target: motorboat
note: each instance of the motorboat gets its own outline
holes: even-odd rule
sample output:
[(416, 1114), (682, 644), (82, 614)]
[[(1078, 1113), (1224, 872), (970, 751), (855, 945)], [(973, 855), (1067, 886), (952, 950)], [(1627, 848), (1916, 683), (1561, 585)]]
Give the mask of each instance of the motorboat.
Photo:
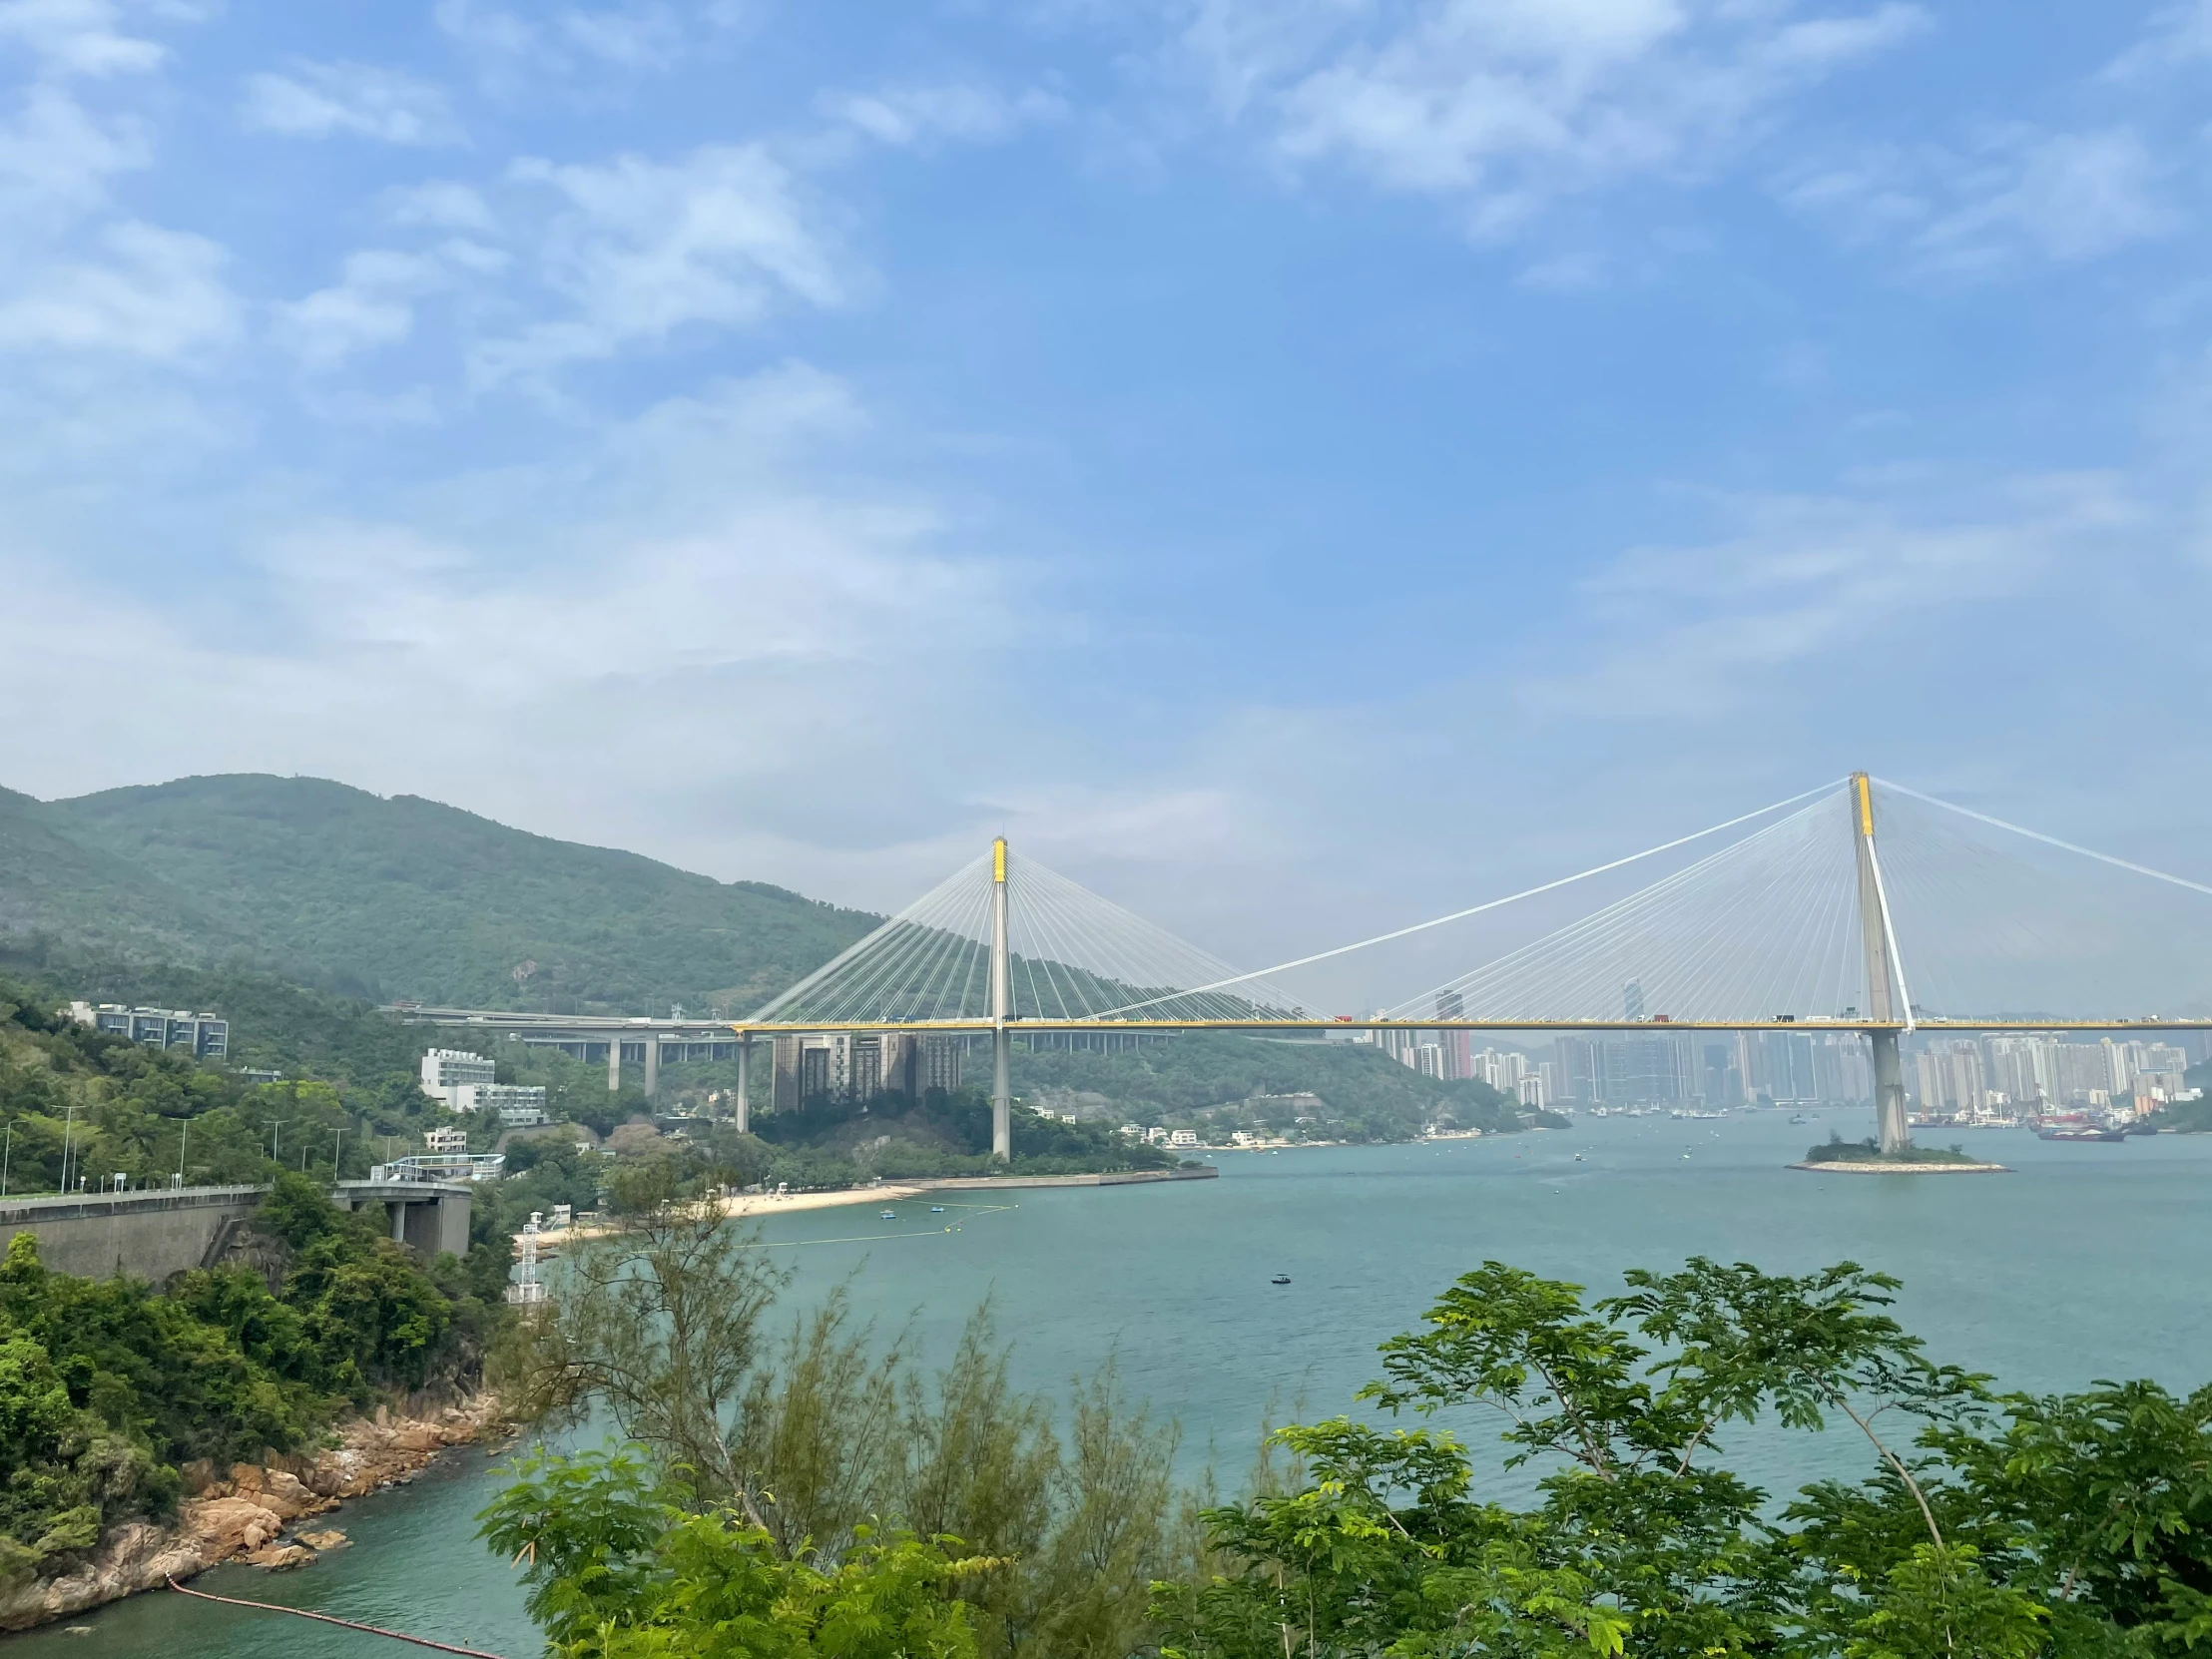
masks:
[(1278, 1274), (1272, 1278), (1271, 1283), (1278, 1286), (1286, 1286), (1292, 1283), (1290, 1276), (1283, 1274)]

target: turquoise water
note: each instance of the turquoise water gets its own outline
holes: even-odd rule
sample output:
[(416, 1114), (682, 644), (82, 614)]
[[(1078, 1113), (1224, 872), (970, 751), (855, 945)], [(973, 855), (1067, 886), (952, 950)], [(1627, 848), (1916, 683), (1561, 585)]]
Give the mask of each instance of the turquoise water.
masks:
[[(1004, 1211), (898, 1203), (893, 1223), (863, 1205), (778, 1218), (767, 1236), (798, 1270), (801, 1299), (849, 1276), (855, 1304), (884, 1330), (907, 1327), (927, 1355), (941, 1355), (979, 1299), (990, 1295), (1026, 1385), (1056, 1388), (1117, 1353), (1129, 1390), (1183, 1423), (1186, 1468), (1214, 1459), (1234, 1486), (1271, 1395), (1317, 1416), (1339, 1410), (1373, 1372), (1374, 1345), (1406, 1327), (1453, 1276), (1491, 1257), (1610, 1290), (1625, 1266), (1669, 1267), (1696, 1253), (1797, 1272), (1848, 1257), (1906, 1280), (1899, 1311), (1939, 1359), (1994, 1373), (2005, 1385), (2071, 1388), (2101, 1377), (2150, 1376), (2183, 1386), (2212, 1377), (2212, 1326), (2205, 1322), (2204, 1263), (2212, 1236), (2212, 1137), (2136, 1139), (2122, 1144), (2044, 1145), (2023, 1132), (1974, 1132), (1964, 1144), (2016, 1169), (2006, 1176), (1883, 1177), (1811, 1175), (1785, 1169), (1828, 1125), (1788, 1125), (1780, 1113), (1715, 1122), (1591, 1119), (1568, 1131), (1419, 1146), (1219, 1155), (1220, 1182), (1024, 1192)], [(454, 1453), (411, 1485), (350, 1504), (331, 1518), (356, 1544), (291, 1575), (221, 1568), (195, 1587), (329, 1612), (519, 1659), (540, 1651), (509, 1569), (472, 1541), (473, 1516), (491, 1491), (498, 1460)], [(373, 1637), (155, 1593), (83, 1617), (89, 1636), (52, 1628), (0, 1641), (8, 1659), (48, 1654), (335, 1659), (408, 1651)], [(1866, 1455), (1840, 1436), (1814, 1447), (1754, 1436), (1733, 1459), (1752, 1478), (1803, 1477), (1811, 1461), (1855, 1473)], [(1836, 1114), (1847, 1135), (1864, 1132), (1863, 1114)]]

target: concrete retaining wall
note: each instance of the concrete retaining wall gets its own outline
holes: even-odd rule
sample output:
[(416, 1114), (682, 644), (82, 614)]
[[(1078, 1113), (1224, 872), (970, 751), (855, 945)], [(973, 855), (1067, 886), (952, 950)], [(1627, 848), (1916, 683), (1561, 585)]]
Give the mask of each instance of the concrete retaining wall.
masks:
[(0, 1245), (24, 1231), (38, 1239), (42, 1263), (50, 1270), (80, 1277), (103, 1278), (119, 1273), (161, 1284), (176, 1272), (212, 1264), (259, 1206), (265, 1190), (251, 1185), (0, 1200)]

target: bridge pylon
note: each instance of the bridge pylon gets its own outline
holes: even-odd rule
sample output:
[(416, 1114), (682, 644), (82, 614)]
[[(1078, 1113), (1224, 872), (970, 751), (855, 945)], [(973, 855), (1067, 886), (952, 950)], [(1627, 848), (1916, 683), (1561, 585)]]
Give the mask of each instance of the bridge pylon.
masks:
[(1910, 1026), (1910, 1006), (1898, 1007), (1904, 988), (1875, 841), (1875, 826), (1870, 776), (1864, 772), (1853, 774), (1851, 785), (1861, 929), (1865, 955), (1869, 1019), (1883, 1023), (1868, 1027), (1881, 1150), (1890, 1154), (1910, 1148), (1898, 1021), (1902, 1018)]
[(989, 961), (989, 992), (992, 1044), (992, 1157), (1000, 1162), (1010, 1162), (1010, 1036), (1007, 1023), (1010, 1010), (1010, 952), (1008, 922), (1007, 844), (1002, 835), (994, 840), (992, 853), (991, 934)]

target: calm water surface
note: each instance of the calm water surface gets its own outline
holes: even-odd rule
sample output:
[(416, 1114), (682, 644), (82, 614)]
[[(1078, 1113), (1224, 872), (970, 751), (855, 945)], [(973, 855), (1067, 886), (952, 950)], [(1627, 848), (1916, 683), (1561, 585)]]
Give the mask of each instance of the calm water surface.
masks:
[[(1903, 1278), (1902, 1316), (1939, 1359), (1994, 1373), (2007, 1385), (2072, 1388), (2101, 1377), (2150, 1376), (2184, 1387), (2212, 1377), (2212, 1329), (2204, 1317), (2212, 1137), (2136, 1139), (2119, 1145), (2044, 1145), (2022, 1131), (1975, 1131), (1963, 1144), (2017, 1173), (1949, 1178), (1817, 1176), (1783, 1168), (1834, 1121), (1848, 1134), (1865, 1133), (1864, 1112), (1791, 1127), (1780, 1113), (1711, 1122), (1588, 1120), (1566, 1131), (1424, 1146), (1220, 1155), (1221, 1181), (1170, 1187), (1025, 1192), (1005, 1211), (898, 1204), (894, 1223), (861, 1206), (780, 1217), (767, 1236), (800, 1272), (795, 1294), (806, 1299), (848, 1277), (856, 1306), (885, 1329), (908, 1328), (927, 1356), (942, 1356), (979, 1299), (990, 1296), (1026, 1385), (1056, 1388), (1117, 1353), (1130, 1392), (1182, 1421), (1188, 1471), (1213, 1461), (1235, 1485), (1271, 1396), (1316, 1416), (1338, 1411), (1374, 1373), (1374, 1345), (1408, 1326), (1451, 1277), (1491, 1257), (1610, 1291), (1625, 1266), (1669, 1267), (1696, 1253), (1793, 1272), (1849, 1258)], [(196, 1581), (205, 1590), (311, 1608), (521, 1659), (541, 1651), (510, 1570), (473, 1540), (474, 1515), (496, 1486), (499, 1460), (456, 1452), (408, 1486), (349, 1504), (331, 1517), (356, 1543), (288, 1576), (223, 1568)], [(7, 1658), (224, 1654), (247, 1659), (392, 1659), (407, 1648), (303, 1621), (222, 1608), (163, 1593), (134, 1598), (78, 1620), (89, 1635), (52, 1628), (0, 1641)], [(1735, 1448), (1742, 1472), (1775, 1484), (1818, 1463), (1857, 1473), (1865, 1453), (1836, 1435), (1812, 1447), (1759, 1436)]]

